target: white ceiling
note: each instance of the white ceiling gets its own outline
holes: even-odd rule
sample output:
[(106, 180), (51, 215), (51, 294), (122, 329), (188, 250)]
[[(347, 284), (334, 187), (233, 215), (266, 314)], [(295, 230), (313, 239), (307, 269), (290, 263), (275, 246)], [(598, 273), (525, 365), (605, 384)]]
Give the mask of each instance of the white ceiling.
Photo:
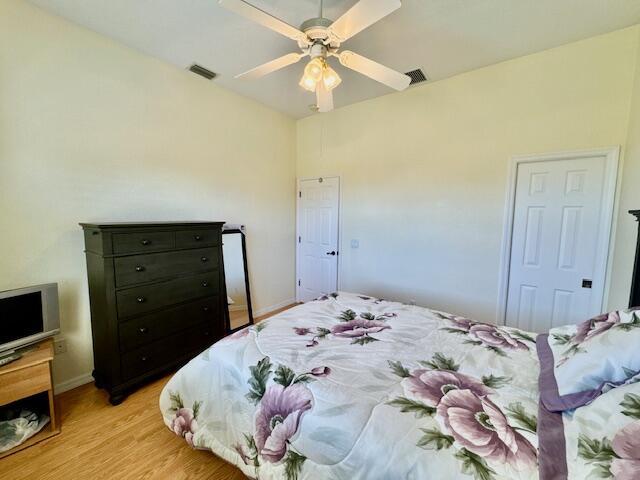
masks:
[[(640, 22), (640, 0), (403, 0), (402, 8), (345, 43), (345, 47), (402, 72), (422, 68), (430, 80), (442, 79), (456, 74), (617, 29)], [(315, 102), (314, 95), (301, 89), (298, 85), (304, 63), (300, 63), (258, 80), (236, 80), (233, 76), (286, 53), (299, 51), (294, 42), (219, 7), (215, 0), (29, 0), (34, 4), (129, 46), (182, 68), (198, 63), (218, 73), (215, 83), (296, 117), (310, 115), (309, 105)], [(389, 89), (338, 65), (333, 65), (345, 81), (334, 91), (336, 108), (392, 92)], [(317, 15), (319, 0), (247, 0), (252, 4), (296, 26)], [(335, 20), (357, 0), (325, 0), (325, 17)]]

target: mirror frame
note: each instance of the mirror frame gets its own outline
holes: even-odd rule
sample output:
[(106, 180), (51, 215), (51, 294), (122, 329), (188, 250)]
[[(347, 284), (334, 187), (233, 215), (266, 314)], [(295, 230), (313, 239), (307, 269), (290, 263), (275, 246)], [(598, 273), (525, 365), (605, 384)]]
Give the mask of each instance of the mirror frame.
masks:
[[(254, 324), (253, 314), (251, 301), (250, 286), (248, 270), (248, 265), (246, 251), (246, 233), (243, 225), (238, 228), (236, 227), (226, 229), (223, 227), (222, 236), (222, 271), (225, 282), (224, 285), (224, 299), (226, 307), (225, 310), (225, 326), (226, 334), (228, 335)], [(230, 322), (229, 306), (227, 302), (228, 296), (226, 282), (226, 274), (224, 264), (224, 234), (240, 234), (241, 238), (243, 262), (245, 281), (245, 286), (247, 301), (247, 306), (249, 322), (232, 330)]]

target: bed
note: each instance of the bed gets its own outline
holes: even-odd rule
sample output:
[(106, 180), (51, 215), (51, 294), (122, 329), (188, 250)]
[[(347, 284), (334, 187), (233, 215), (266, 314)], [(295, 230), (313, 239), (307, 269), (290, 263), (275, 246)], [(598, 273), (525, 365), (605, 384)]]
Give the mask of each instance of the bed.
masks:
[[(606, 394), (575, 414), (539, 412), (538, 391), (539, 365), (534, 334), (506, 327), (499, 327), (428, 309), (361, 295), (339, 292), (292, 309), (226, 337), (189, 362), (168, 382), (159, 399), (165, 424), (194, 448), (209, 450), (238, 467), (249, 477), (262, 480), (375, 479), (491, 479), (586, 478), (611, 472), (614, 461), (623, 457), (610, 446), (614, 433), (634, 419), (624, 413), (625, 386), (614, 397)], [(539, 468), (559, 463), (569, 464), (565, 469)]]

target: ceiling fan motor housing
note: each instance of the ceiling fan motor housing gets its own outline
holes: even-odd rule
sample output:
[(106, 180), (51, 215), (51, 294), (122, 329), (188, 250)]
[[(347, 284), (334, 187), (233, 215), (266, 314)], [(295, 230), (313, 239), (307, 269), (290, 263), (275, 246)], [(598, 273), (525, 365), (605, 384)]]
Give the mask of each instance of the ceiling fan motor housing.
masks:
[(331, 26), (333, 22), (327, 18), (318, 17), (306, 21), (301, 25), (300, 30), (306, 34), (310, 41), (315, 42), (322, 42), (326, 44), (330, 39), (330, 34), (328, 30), (329, 26)]
[(328, 56), (328, 50), (326, 46), (322, 43), (320, 42), (315, 42), (309, 49), (309, 55), (311, 59), (318, 58), (318, 57), (325, 58)]

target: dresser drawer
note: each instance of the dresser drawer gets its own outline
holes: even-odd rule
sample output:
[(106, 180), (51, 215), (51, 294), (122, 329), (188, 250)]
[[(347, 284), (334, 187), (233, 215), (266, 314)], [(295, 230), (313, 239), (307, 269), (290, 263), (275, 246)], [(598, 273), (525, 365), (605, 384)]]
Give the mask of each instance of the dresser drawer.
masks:
[(174, 248), (175, 242), (175, 232), (132, 232), (130, 233), (116, 233), (112, 235), (113, 249), (113, 253), (117, 254), (132, 253), (149, 252)]
[(152, 281), (175, 275), (206, 271), (218, 268), (219, 251), (214, 248), (197, 249), (129, 256), (116, 258), (114, 262), (116, 285), (119, 287)]
[(195, 325), (206, 323), (213, 329), (212, 333), (218, 337), (222, 336), (224, 329), (224, 322), (219, 295), (153, 313), (134, 318), (119, 325), (120, 350), (124, 352), (129, 351), (154, 341), (158, 340)]
[(176, 239), (176, 248), (186, 248), (202, 246), (218, 246), (220, 243), (221, 229), (203, 229), (201, 230), (190, 230), (178, 231), (175, 233)]
[(189, 354), (197, 355), (198, 351), (204, 349), (215, 342), (210, 325), (202, 324), (181, 331), (173, 336), (162, 339), (122, 355), (122, 373), (124, 381), (129, 380), (161, 367)]
[(118, 315), (121, 317), (134, 316), (167, 306), (202, 297), (211, 296), (219, 292), (219, 274), (218, 269), (210, 272), (139, 287), (118, 291), (116, 294)]

